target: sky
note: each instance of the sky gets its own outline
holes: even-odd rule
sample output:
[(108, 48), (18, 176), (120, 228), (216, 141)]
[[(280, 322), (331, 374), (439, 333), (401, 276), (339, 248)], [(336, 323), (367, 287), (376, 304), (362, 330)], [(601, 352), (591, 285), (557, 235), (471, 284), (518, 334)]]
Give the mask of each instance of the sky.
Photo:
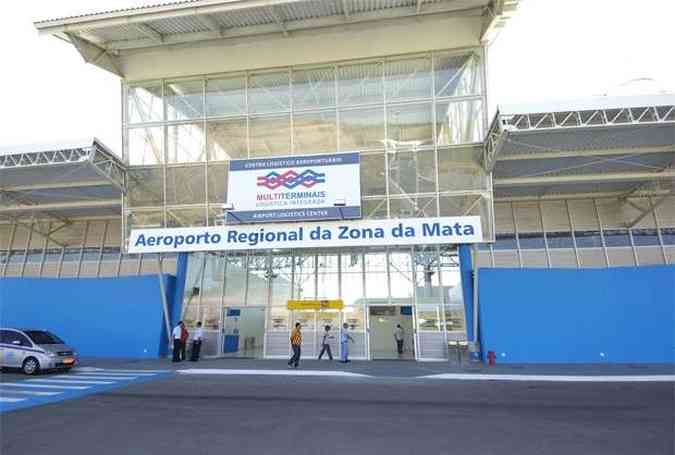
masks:
[[(519, 9), (489, 49), (488, 71), (490, 111), (497, 105), (583, 98), (596, 95), (624, 95), (662, 92), (675, 93), (675, 65), (672, 30), (675, 13), (674, 0), (522, 0)], [(151, 4), (148, 0), (22, 0), (5, 9), (0, 17), (0, 84), (2, 88), (0, 116), (0, 146), (40, 143), (96, 136), (121, 155), (121, 111), (120, 82), (117, 77), (84, 62), (72, 46), (53, 37), (39, 36), (32, 21), (104, 10)], [(650, 79), (646, 82), (627, 83), (637, 79)]]

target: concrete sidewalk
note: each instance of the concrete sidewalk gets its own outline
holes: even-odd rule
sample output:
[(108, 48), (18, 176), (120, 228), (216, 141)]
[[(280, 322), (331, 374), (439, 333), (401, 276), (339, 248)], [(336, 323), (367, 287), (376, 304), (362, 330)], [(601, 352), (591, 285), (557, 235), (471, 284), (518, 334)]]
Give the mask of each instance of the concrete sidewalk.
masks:
[[(522, 375), (599, 376), (636, 376), (675, 375), (675, 364), (499, 364), (491, 367), (478, 363), (470, 363), (459, 365), (448, 362), (382, 361), (355, 361), (345, 364), (335, 361), (309, 359), (301, 361), (300, 371), (329, 371), (346, 372), (378, 377), (410, 378), (433, 375), (446, 374)], [(131, 369), (167, 369), (174, 370), (197, 369), (276, 370), (288, 370), (286, 361), (282, 359), (248, 359), (220, 358), (218, 359), (204, 359), (198, 362), (188, 362), (173, 363), (168, 359), (131, 360), (127, 359), (82, 359), (80, 367)]]

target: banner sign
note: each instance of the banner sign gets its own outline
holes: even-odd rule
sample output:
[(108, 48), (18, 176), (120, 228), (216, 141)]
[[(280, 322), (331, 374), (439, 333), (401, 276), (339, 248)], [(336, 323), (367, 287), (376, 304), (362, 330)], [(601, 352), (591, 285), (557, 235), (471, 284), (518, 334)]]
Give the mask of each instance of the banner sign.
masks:
[(361, 219), (360, 194), (360, 153), (339, 153), (327, 155), (310, 155), (261, 159), (231, 160), (228, 178), (228, 204), (232, 208), (227, 214), (228, 223), (251, 223), (314, 220)]
[(330, 309), (335, 310), (342, 310), (344, 306), (343, 300), (339, 299), (335, 299), (331, 300), (287, 300), (287, 308), (290, 310), (326, 310)]
[(256, 225), (231, 225), (208, 227), (152, 229), (135, 229), (131, 231), (128, 247), (128, 253), (144, 253), (279, 249), (367, 246), (476, 243), (483, 241), (480, 217), (476, 216), (461, 217), (413, 218), (403, 219), (362, 220), (349, 222), (291, 223), (264, 226)]

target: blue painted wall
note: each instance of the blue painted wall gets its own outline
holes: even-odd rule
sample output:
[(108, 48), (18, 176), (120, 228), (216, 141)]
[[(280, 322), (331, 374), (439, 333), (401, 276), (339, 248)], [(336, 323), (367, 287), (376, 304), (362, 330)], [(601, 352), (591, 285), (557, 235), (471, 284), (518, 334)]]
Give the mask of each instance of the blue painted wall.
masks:
[[(166, 352), (166, 336), (164, 328), (159, 280), (157, 275), (135, 277), (63, 279), (33, 278), (10, 278), (0, 279), (0, 325), (4, 327), (39, 328), (52, 331), (74, 347), (82, 357), (155, 358)], [(176, 286), (174, 277), (165, 274), (166, 291), (171, 302)]]
[(479, 269), (479, 333), (484, 361), (488, 350), (495, 352), (500, 363), (675, 363), (675, 266), (648, 266), (632, 268), (587, 269)]

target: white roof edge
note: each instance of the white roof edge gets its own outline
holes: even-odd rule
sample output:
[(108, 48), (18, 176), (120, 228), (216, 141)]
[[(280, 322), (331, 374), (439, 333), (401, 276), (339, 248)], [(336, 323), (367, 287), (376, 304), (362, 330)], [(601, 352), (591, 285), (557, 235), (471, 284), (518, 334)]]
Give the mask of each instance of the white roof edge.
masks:
[(599, 96), (580, 99), (560, 100), (555, 100), (539, 103), (506, 104), (498, 106), (500, 115), (510, 115), (540, 113), (551, 112), (561, 112), (587, 110), (624, 108), (675, 105), (675, 93), (670, 94), (639, 95), (631, 96)]
[(68, 150), (92, 147), (96, 143), (110, 153), (112, 153), (108, 147), (104, 145), (101, 141), (94, 137), (82, 138), (69, 140), (29, 144), (24, 144), (0, 146), (0, 156), (9, 155), (29, 153), (36, 153), (49, 152), (61, 150)]

